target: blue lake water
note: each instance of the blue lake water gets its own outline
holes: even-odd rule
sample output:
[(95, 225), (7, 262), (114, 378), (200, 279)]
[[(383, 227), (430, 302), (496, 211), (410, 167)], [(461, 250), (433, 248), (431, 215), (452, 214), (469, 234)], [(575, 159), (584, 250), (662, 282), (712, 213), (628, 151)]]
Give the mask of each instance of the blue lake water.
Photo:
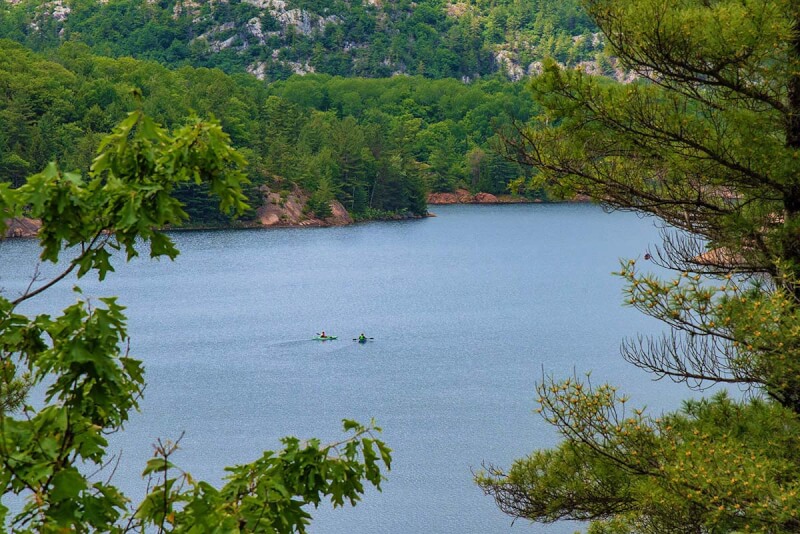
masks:
[[(175, 462), (197, 477), (220, 481), (223, 466), (255, 460), (263, 449), (276, 449), (281, 435), (339, 440), (341, 418), (376, 419), (395, 457), (382, 493), (370, 491), (355, 508), (317, 510), (311, 531), (319, 534), (573, 532), (580, 524), (534, 525), (505, 516), (472, 482), (472, 473), (485, 462), (508, 466), (514, 458), (558, 442), (556, 432), (535, 414), (534, 385), (543, 373), (564, 376), (591, 370), (593, 382), (612, 381), (634, 400), (657, 411), (677, 407), (688, 390), (672, 383), (657, 383), (622, 360), (617, 349), (624, 336), (659, 330), (659, 324), (620, 304), (622, 281), (609, 273), (619, 268), (618, 258), (642, 257), (648, 245), (659, 241), (653, 222), (629, 213), (607, 214), (592, 205), (432, 206), (435, 217), (420, 220), (356, 225), (342, 228), (191, 232), (172, 234), (182, 253), (175, 262), (140, 259), (119, 267), (103, 284), (82, 279), (84, 293), (93, 297), (115, 295), (128, 307), (132, 355), (145, 361), (147, 385), (141, 413), (134, 415), (123, 433), (114, 436), (112, 450), (123, 455), (114, 479), (137, 501), (144, 489), (140, 473), (156, 439), (185, 435)], [(37, 253), (35, 241), (19, 240), (0, 243), (0, 284), (11, 296), (27, 284)], [(55, 311), (75, 300), (69, 280), (27, 305), (23, 311)], [(320, 330), (339, 336), (338, 341), (312, 341)], [(363, 345), (350, 341), (362, 331), (376, 340)]]

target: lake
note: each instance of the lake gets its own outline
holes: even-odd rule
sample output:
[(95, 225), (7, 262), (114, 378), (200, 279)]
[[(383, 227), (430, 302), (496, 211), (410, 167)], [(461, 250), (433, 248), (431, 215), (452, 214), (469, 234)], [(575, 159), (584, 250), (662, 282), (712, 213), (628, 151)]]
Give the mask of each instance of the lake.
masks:
[[(157, 437), (174, 438), (186, 431), (175, 463), (199, 477), (219, 481), (225, 465), (253, 461), (265, 449), (275, 449), (284, 434), (333, 441), (342, 437), (340, 419), (377, 420), (395, 457), (381, 494), (371, 490), (355, 508), (317, 510), (311, 531), (319, 534), (573, 532), (580, 524), (534, 525), (505, 516), (472, 482), (472, 472), (486, 462), (508, 467), (513, 459), (558, 442), (557, 433), (536, 414), (534, 383), (547, 373), (562, 377), (592, 371), (592, 382), (612, 381), (632, 396), (632, 403), (659, 411), (676, 407), (689, 392), (681, 386), (656, 381), (623, 361), (617, 348), (625, 336), (658, 331), (661, 325), (622, 305), (622, 281), (609, 273), (619, 269), (618, 258), (640, 258), (659, 237), (653, 221), (628, 213), (606, 213), (596, 206), (582, 204), (532, 205), (431, 206), (436, 217), (409, 221), (368, 223), (339, 228), (180, 232), (172, 235), (182, 253), (175, 262), (140, 259), (119, 267), (103, 284), (82, 279), (84, 293), (93, 297), (116, 295), (129, 310), (132, 355), (145, 361), (147, 386), (141, 413), (134, 415), (123, 433), (114, 436), (112, 450), (123, 455), (115, 479), (136, 501), (144, 491), (140, 473)], [(12, 240), (0, 244), (0, 283), (11, 296), (26, 285), (38, 252), (34, 240)], [(25, 307), (24, 312), (55, 311), (75, 300), (68, 280)], [(312, 341), (320, 330), (340, 337), (335, 341)], [(375, 340), (362, 345), (352, 341), (361, 331)]]

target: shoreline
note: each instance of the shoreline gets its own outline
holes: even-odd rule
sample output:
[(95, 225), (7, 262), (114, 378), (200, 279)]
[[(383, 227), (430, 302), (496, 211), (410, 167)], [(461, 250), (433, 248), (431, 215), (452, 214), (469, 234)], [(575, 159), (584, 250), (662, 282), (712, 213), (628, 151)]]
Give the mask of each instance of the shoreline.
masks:
[(543, 203), (542, 199), (531, 199), (511, 194), (495, 195), (490, 193), (480, 192), (473, 194), (465, 189), (458, 189), (453, 192), (430, 193), (427, 200), (429, 205), (468, 204), (504, 204)]
[[(318, 219), (307, 219), (297, 222), (290, 222), (285, 219), (281, 218), (270, 224), (264, 224), (264, 219), (258, 218), (251, 221), (240, 221), (232, 224), (222, 225), (192, 225), (164, 228), (163, 231), (177, 231), (181, 232), (194, 231), (287, 228), (325, 228), (381, 221), (394, 221), (417, 220), (438, 216), (434, 213), (429, 212), (424, 215), (398, 215), (368, 219), (354, 220), (349, 216), (345, 222), (338, 218), (330, 221)], [(429, 195), (428, 202), (429, 206), (454, 205), (503, 205), (526, 204), (544, 204), (584, 202), (588, 203), (589, 199), (579, 198), (569, 201), (554, 202), (508, 195), (497, 196), (486, 193), (478, 193), (473, 195), (464, 190), (460, 190), (455, 193), (433, 193)], [(28, 218), (14, 218), (6, 221), (7, 227), (0, 239), (14, 239), (35, 238), (41, 226), (40, 221)]]
[[(187, 232), (200, 231), (245, 230), (283, 229), (296, 228), (329, 228), (376, 222), (396, 222), (410, 220), (418, 220), (437, 216), (429, 212), (424, 215), (401, 215), (371, 219), (353, 220), (343, 224), (339, 222), (328, 222), (318, 219), (306, 220), (296, 223), (279, 222), (275, 224), (262, 224), (257, 220), (224, 225), (192, 225), (161, 228), (165, 232)], [(39, 220), (26, 218), (6, 220), (7, 227), (4, 235), (0, 235), (0, 242), (6, 239), (32, 239), (37, 237), (41, 224)]]

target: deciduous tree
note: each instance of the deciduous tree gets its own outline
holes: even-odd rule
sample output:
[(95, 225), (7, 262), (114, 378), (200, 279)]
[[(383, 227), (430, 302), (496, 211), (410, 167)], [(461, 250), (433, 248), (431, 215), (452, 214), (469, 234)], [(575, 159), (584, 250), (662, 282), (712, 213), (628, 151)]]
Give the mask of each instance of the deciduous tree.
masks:
[[(350, 436), (339, 443), (324, 445), (316, 440), (283, 439), (283, 451), (268, 451), (252, 463), (230, 467), (221, 489), (197, 480), (174, 466), (175, 443), (161, 440), (142, 474), (152, 478), (149, 493), (141, 503), (131, 503), (115, 485), (108, 466), (106, 434), (121, 429), (144, 392), (144, 370), (141, 363), (130, 355), (123, 306), (112, 297), (91, 301), (81, 298), (56, 317), (45, 314), (25, 316), (18, 309), (23, 302), (30, 305), (49, 288), (74, 272), (78, 277), (95, 272), (101, 280), (114, 270), (112, 263), (121, 256), (129, 260), (148, 247), (150, 256), (174, 258), (179, 252), (161, 228), (186, 221), (187, 215), (172, 193), (182, 183), (204, 184), (219, 200), (221, 209), (240, 213), (247, 208), (241, 187), (245, 179), (239, 168), (244, 163), (217, 123), (194, 121), (171, 135), (139, 112), (132, 113), (104, 139), (87, 179), (76, 173), (64, 173), (54, 163), (16, 189), (0, 182), (0, 213), (4, 218), (25, 215), (41, 219), (41, 259), (64, 266), (63, 272), (48, 281), (36, 277), (19, 297), (0, 296), (0, 522), (4, 530), (19, 532), (303, 532), (311, 517), (307, 505), (317, 505), (326, 497), (336, 506), (358, 501), (366, 482), (380, 488), (382, 466), (390, 467), (390, 449), (373, 435), (380, 429), (346, 420), (343, 426)], [(45, 391), (44, 403), (29, 402), (25, 394), (30, 385)], [(24, 496), (24, 506), (8, 506), (11, 495)]]

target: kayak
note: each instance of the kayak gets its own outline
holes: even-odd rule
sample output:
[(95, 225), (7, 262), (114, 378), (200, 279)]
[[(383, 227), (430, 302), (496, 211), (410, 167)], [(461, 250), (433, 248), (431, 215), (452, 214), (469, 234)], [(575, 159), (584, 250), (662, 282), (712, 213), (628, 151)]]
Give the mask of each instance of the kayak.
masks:
[(357, 341), (362, 344), (367, 343), (368, 339), (366, 338), (360, 339), (360, 337)]
[(322, 337), (318, 336), (313, 339), (315, 340), (319, 340), (323, 341), (328, 340), (336, 340), (338, 336), (328, 336)]

